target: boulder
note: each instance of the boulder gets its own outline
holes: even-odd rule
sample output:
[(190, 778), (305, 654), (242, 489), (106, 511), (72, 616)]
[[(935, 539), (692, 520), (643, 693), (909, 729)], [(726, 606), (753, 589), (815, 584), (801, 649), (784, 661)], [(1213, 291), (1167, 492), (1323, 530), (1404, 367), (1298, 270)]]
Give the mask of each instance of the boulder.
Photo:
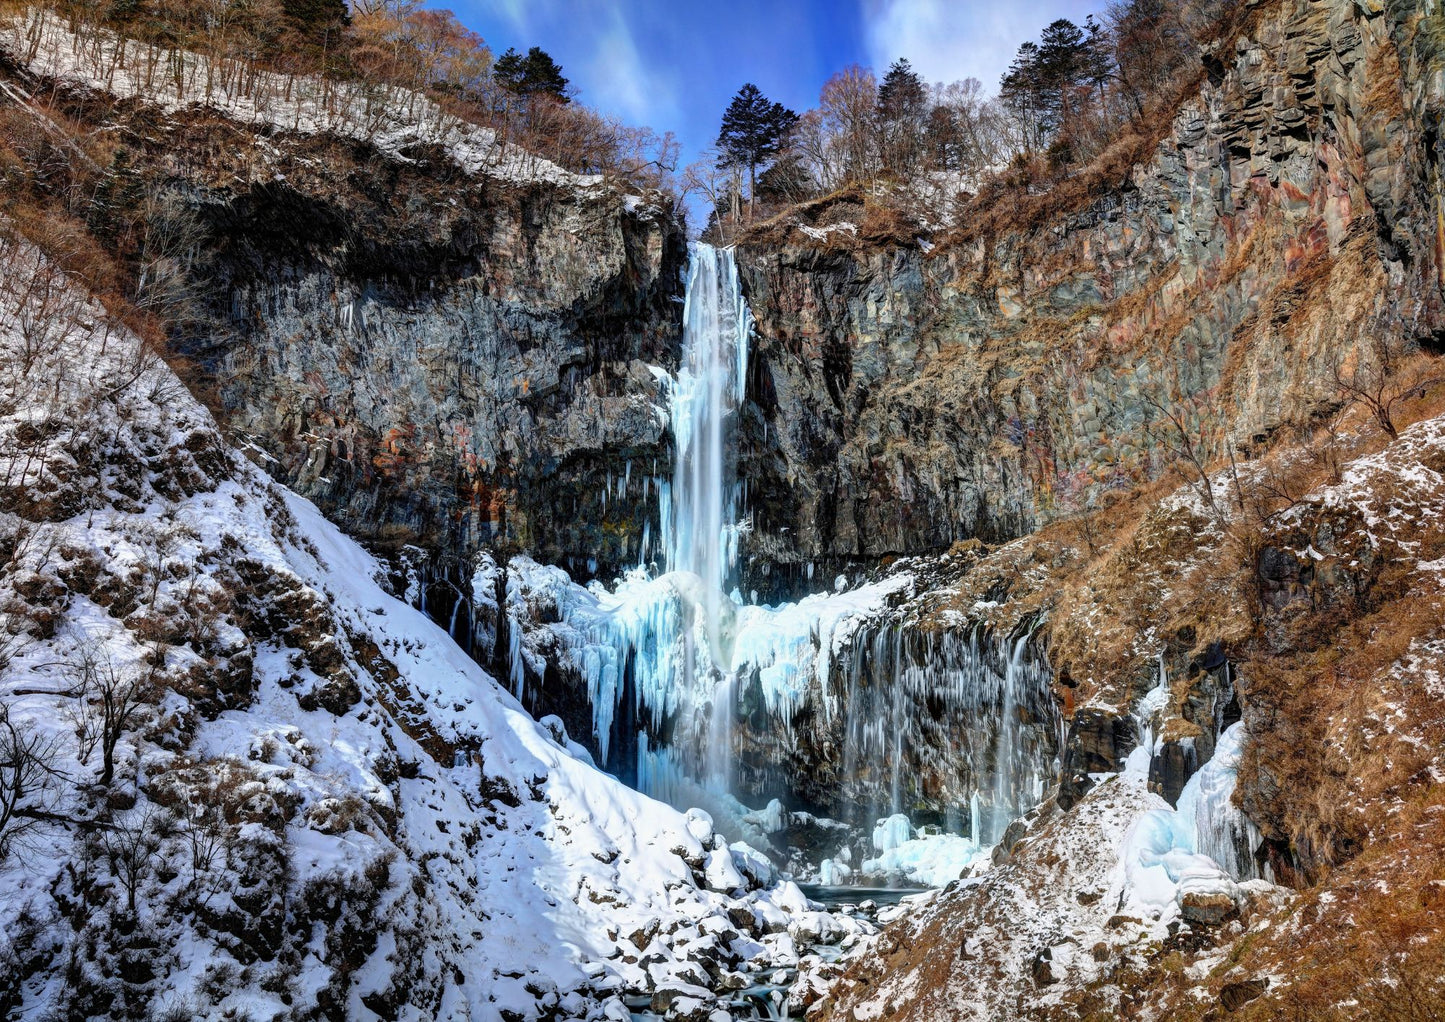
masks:
[(1219, 926), (1236, 912), (1235, 900), (1230, 894), (1219, 891), (1192, 891), (1182, 895), (1179, 902), (1182, 916), (1188, 922), (1205, 926)]
[(1058, 801), (1060, 809), (1069, 810), (1094, 786), (1090, 773), (1119, 772), (1128, 754), (1138, 743), (1138, 728), (1131, 716), (1097, 708), (1078, 710), (1070, 722), (1064, 753)]
[(1033, 981), (1038, 986), (1050, 985), (1058, 981), (1052, 968), (1053, 955), (1050, 948), (1044, 948), (1035, 954), (1030, 965), (1030, 970)]

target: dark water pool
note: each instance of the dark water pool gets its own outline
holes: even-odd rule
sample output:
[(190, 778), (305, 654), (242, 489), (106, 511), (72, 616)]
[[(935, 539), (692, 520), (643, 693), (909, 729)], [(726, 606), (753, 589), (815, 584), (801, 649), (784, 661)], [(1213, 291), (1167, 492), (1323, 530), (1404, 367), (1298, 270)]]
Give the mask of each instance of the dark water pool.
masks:
[(801, 889), (808, 898), (830, 907), (845, 904), (856, 904), (866, 901), (874, 901), (880, 908), (900, 903), (904, 897), (920, 893), (927, 888), (909, 886), (883, 887), (854, 886), (848, 885), (830, 886), (811, 884), (800, 884)]

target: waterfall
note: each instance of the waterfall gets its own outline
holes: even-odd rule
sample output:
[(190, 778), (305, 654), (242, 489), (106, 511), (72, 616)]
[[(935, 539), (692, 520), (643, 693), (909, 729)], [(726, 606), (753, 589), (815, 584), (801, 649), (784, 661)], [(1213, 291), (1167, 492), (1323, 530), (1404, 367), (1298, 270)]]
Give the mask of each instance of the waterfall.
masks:
[(1026, 633), (1005, 644), (975, 630), (922, 630), (911, 620), (883, 620), (866, 624), (854, 634), (845, 681), (841, 800), (857, 806), (859, 823), (907, 812), (918, 798), (924, 774), (930, 776), (956, 806), (968, 806), (970, 838), (977, 844), (995, 842), (1013, 818), (1039, 802), (1054, 770), (1058, 723), (1049, 694), (1048, 669), (1031, 656)]
[(1015, 789), (1018, 782), (1015, 741), (1023, 663), (1028, 637), (1024, 634), (1016, 640), (1007, 664), (1003, 681), (997, 748), (994, 771), (994, 802), (996, 819), (1011, 818), (1017, 813), (1020, 793)]
[[(699, 783), (721, 796), (729, 793), (732, 781), (733, 719), (738, 691), (733, 663), (739, 606), (730, 597), (741, 535), (748, 529), (739, 514), (742, 492), (736, 477), (736, 416), (744, 394), (752, 319), (744, 299), (733, 253), (700, 243), (691, 246), (684, 307), (680, 362), (676, 376), (655, 368), (676, 448), (671, 476), (644, 476), (644, 494), (656, 493), (658, 512), (656, 541), (650, 521), (644, 529), (637, 566), (610, 589), (595, 582), (584, 590), (527, 561), (515, 569), (549, 588), (564, 627), (558, 636), (585, 680), (593, 711), (594, 735), (605, 763), (615, 738), (636, 739), (638, 787), (661, 798), (696, 798)], [(644, 734), (614, 734), (618, 707), (630, 692), (636, 714), (626, 717), (670, 738), (664, 747)], [(660, 551), (663, 573), (654, 575), (648, 560), (654, 546)], [(629, 485), (631, 463), (607, 489)]]
[[(669, 571), (679, 576), (677, 588), (692, 604), (694, 627), (684, 638), (700, 633), (706, 637), (708, 660), (720, 670), (707, 713), (707, 780), (719, 791), (731, 790), (732, 719), (736, 700), (731, 648), (733, 605), (727, 595), (738, 555), (740, 490), (736, 475), (736, 414), (745, 393), (748, 343), (754, 322), (742, 294), (733, 252), (697, 242), (691, 246), (684, 312), (681, 366), (671, 389), (671, 419), (675, 449), (673, 478), (669, 486), (670, 512), (663, 520), (663, 538)], [(707, 667), (691, 648), (683, 661), (693, 681)]]
[(1190, 836), (1189, 850), (1207, 856), (1235, 880), (1257, 879), (1262, 876), (1252, 854), (1262, 841), (1259, 830), (1233, 802), (1245, 733), (1243, 723), (1235, 723), (1220, 734), (1212, 758), (1190, 778), (1181, 793), (1177, 809), (1181, 829)]
[[(913, 574), (903, 569), (850, 589), (844, 576), (829, 590), (776, 606), (745, 604), (736, 588), (740, 542), (749, 530), (744, 483), (737, 475), (738, 412), (744, 401), (752, 324), (732, 252), (698, 244), (691, 248), (677, 373), (654, 368), (676, 448), (671, 473), (645, 473), (642, 490), (656, 494), (658, 519), (644, 530), (638, 564), (613, 586), (575, 584), (560, 570), (515, 557), (508, 577), (540, 607), (556, 606), (551, 635), (586, 684), (601, 761), (648, 793), (681, 807), (704, 807), (722, 828), (748, 814), (736, 797), (735, 720), (741, 698), (757, 699), (778, 732), (771, 737), (749, 730), (749, 738), (791, 746), (796, 712), (809, 707), (813, 740), (825, 733), (843, 766), (833, 804), (865, 833), (884, 820), (882, 855), (896, 852), (932, 823), (908, 817), (923, 804), (951, 806), (958, 821), (968, 812), (968, 833), (952, 835), (973, 854), (995, 841), (1012, 819), (1041, 800), (1059, 744), (1057, 712), (1049, 695), (1048, 672), (1022, 633), (1003, 643), (965, 624), (930, 628), (888, 610), (916, 596)], [(625, 468), (608, 486), (628, 486)], [(526, 651), (513, 648), (513, 665)]]
[(700, 578), (708, 637), (717, 650), (721, 641), (719, 608), (736, 562), (738, 541), (735, 417), (745, 389), (748, 343), (753, 321), (742, 294), (733, 252), (698, 243), (692, 246), (685, 301), (681, 367), (672, 387), (670, 417), (675, 443), (674, 471), (671, 486), (671, 514), (662, 522), (669, 570), (692, 573)]
[[(1245, 733), (1243, 722), (1237, 722), (1219, 732), (1211, 758), (1190, 776), (1179, 794), (1176, 808), (1166, 806), (1145, 812), (1129, 831), (1121, 851), (1127, 882), (1120, 904), (1126, 899), (1158, 911), (1168, 911), (1188, 893), (1219, 893), (1238, 899), (1237, 882), (1272, 877), (1267, 868), (1262, 873), (1253, 856), (1262, 838), (1257, 828), (1233, 802)], [(1141, 699), (1133, 714), (1141, 741), (1127, 758), (1123, 775), (1142, 787), (1148, 784), (1151, 763), (1164, 744), (1154, 725), (1169, 705), (1170, 691), (1165, 656), (1159, 653), (1156, 685)]]

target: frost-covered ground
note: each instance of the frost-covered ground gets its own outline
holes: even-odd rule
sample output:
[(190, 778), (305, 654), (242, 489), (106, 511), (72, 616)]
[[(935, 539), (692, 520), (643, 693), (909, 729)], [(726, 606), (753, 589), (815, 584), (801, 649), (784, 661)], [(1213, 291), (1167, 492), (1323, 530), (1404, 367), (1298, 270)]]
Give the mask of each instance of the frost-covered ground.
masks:
[[(0, 691), (7, 718), (45, 765), (3, 831), (6, 854), (0, 866), (0, 1000), (24, 1016), (173, 1011), (178, 1017), (310, 1018), (333, 1011), (357, 1018), (627, 1017), (623, 995), (658, 996), (669, 1017), (709, 1017), (719, 998), (798, 962), (800, 941), (860, 933), (866, 924), (820, 913), (757, 854), (720, 842), (704, 814), (686, 815), (632, 791), (595, 769), (555, 722), (536, 723), (430, 620), (383, 590), (381, 565), (304, 502), (225, 447), (213, 422), (168, 369), (27, 247), (6, 242), (0, 339), (0, 576), (5, 656)], [(102, 778), (113, 737), (113, 777)]]
[(1087, 989), (1116, 1005), (1122, 989), (1108, 990), (1112, 970), (1121, 957), (1145, 951), (1169, 939), (1181, 922), (1188, 893), (1224, 891), (1231, 900), (1229, 916), (1275, 897), (1277, 890), (1259, 880), (1236, 885), (1207, 860), (1158, 836), (1188, 831), (1187, 822), (1161, 798), (1147, 791), (1147, 778), (1136, 769), (1108, 777), (1067, 814), (1046, 806), (1011, 862), (912, 900), (889, 929), (863, 944), (838, 964), (811, 968), (803, 984), (817, 991), (842, 976), (832, 994), (834, 1017), (882, 1018), (907, 1007), (906, 1017), (985, 1021), (1020, 1016), (1024, 1001), (1036, 1012)]

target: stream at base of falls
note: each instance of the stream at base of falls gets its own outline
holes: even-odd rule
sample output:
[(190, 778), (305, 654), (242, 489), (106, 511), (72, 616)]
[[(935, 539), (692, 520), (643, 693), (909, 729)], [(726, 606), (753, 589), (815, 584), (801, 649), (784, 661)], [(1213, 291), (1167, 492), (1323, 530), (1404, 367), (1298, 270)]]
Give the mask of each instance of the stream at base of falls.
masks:
[[(790, 1010), (789, 993), (799, 973), (798, 967), (762, 970), (755, 974), (750, 985), (731, 992), (721, 992), (718, 1006), (736, 1020), (779, 1020), (802, 1017), (802, 1012)], [(904, 885), (881, 887), (851, 886), (830, 886), (803, 884), (800, 888), (810, 901), (820, 904), (825, 910), (864, 919), (875, 925), (884, 922), (894, 914), (906, 899), (928, 893), (926, 888)], [(824, 962), (835, 962), (842, 957), (846, 947), (821, 941), (805, 942), (799, 949), (801, 960), (814, 956)], [(653, 1011), (651, 998), (639, 995), (627, 1000), (633, 1022), (662, 1022), (664, 1015)]]

